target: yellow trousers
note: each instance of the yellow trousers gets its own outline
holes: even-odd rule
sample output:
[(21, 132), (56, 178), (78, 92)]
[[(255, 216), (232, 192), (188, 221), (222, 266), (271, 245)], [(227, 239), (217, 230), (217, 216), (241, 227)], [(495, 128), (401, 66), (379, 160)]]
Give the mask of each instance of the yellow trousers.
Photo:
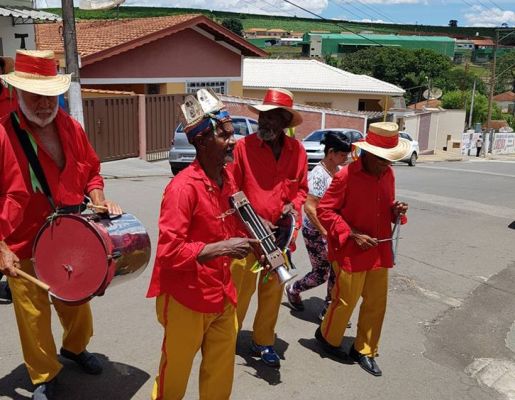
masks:
[(275, 328), (281, 303), (283, 291), (282, 285), (280, 285), (276, 274), (272, 273), (268, 281), (264, 284), (262, 275), (250, 271), (256, 260), (254, 254), (249, 254), (246, 258), (233, 260), (231, 267), (232, 278), (237, 290), (238, 296), (238, 304), (237, 309), (238, 325), (241, 329), (244, 320), (252, 297), (256, 289), (256, 282), (259, 278), (258, 285), (258, 305), (253, 325), (253, 339), (256, 344), (263, 346), (273, 345), (275, 341)]
[(202, 352), (202, 361), (200, 366), (199, 387), (199, 400), (226, 400), (230, 398), (232, 387), (234, 370), (237, 330), (237, 323), (235, 309), (231, 303), (226, 302), (223, 313), (199, 313), (184, 306), (175, 300), (172, 296), (163, 294), (156, 299), (156, 310), (158, 320), (165, 330), (159, 371), (155, 381), (151, 399), (156, 400), (175, 400), (182, 399), (185, 395), (194, 357), (200, 348)]
[[(37, 384), (51, 380), (58, 374), (62, 367), (57, 358), (57, 353), (51, 328), (51, 311), (48, 293), (32, 283), (22, 278), (9, 278), (9, 285), (12, 292), (13, 302), (21, 343), (25, 363), (33, 384)], [(72, 306), (53, 298), (52, 303), (60, 319), (64, 331), (62, 341), (62, 347), (70, 352), (78, 354), (85, 350), (93, 333), (92, 315), (89, 303), (77, 306)], [(24, 271), (35, 276), (33, 265), (30, 260), (22, 260), (20, 268)]]
[(325, 339), (333, 346), (340, 346), (349, 320), (359, 299), (363, 298), (359, 313), (356, 338), (353, 347), (360, 353), (370, 357), (376, 357), (386, 308), (388, 287), (388, 268), (382, 268), (369, 271), (349, 273), (341, 269), (337, 263), (332, 263), (336, 276), (336, 282), (332, 291), (332, 301), (321, 325), (321, 331)]

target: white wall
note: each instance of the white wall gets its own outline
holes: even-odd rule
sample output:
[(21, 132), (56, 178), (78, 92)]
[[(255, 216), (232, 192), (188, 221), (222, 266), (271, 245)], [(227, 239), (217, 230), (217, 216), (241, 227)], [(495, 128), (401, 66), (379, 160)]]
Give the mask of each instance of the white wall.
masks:
[(12, 26), (12, 21), (10, 17), (0, 17), (0, 37), (2, 41), (1, 55), (15, 58), (14, 57), (17, 49), (19, 49), (21, 44), (21, 40), (14, 37), (15, 33), (28, 34), (29, 36), (25, 39), (26, 47), (27, 49), (31, 50), (35, 49), (35, 34), (34, 25), (30, 24), (24, 25), (18, 25)]

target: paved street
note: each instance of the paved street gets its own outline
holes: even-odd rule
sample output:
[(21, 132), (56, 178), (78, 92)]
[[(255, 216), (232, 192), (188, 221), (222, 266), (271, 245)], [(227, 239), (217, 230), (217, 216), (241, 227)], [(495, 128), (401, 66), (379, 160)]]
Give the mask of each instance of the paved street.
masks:
[[(283, 359), (280, 371), (265, 367), (248, 353), (249, 337), (256, 303), (252, 304), (238, 343), (233, 398), (237, 400), (286, 399), (319, 399), (472, 400), (515, 399), (515, 256), (513, 251), (515, 236), (515, 163), (490, 161), (422, 163), (413, 168), (403, 164), (395, 166), (398, 184), (397, 197), (410, 203), (409, 224), (402, 228), (397, 266), (391, 271), (389, 301), (383, 332), (378, 363), (383, 370), (383, 378), (374, 378), (356, 366), (338, 362), (320, 351), (313, 337), (325, 287), (304, 294), (306, 310), (301, 313), (291, 311), (286, 305), (282, 307), (278, 325), (277, 349)], [(67, 362), (59, 379), (63, 399), (119, 400), (132, 399), (148, 399), (159, 360), (162, 331), (155, 318), (154, 301), (144, 299), (151, 271), (151, 265), (139, 278), (122, 286), (110, 287), (104, 297), (94, 299), (95, 334), (89, 349), (107, 361), (105, 373), (97, 377), (84, 375), (73, 365)], [(157, 221), (162, 191), (169, 178), (165, 176), (137, 176), (131, 178), (106, 180), (107, 193), (129, 212), (139, 217), (148, 229), (154, 246), (157, 238)], [(12, 306), (0, 304), (0, 399), (28, 399), (31, 388), (22, 360)], [(300, 275), (309, 270), (305, 249), (299, 240), (299, 249), (293, 256)], [(187, 399), (198, 399), (198, 358), (192, 370)], [(352, 317), (353, 327), (347, 331), (343, 346), (348, 349), (355, 334), (356, 315)], [(61, 332), (55, 316), (55, 337), (59, 339)]]

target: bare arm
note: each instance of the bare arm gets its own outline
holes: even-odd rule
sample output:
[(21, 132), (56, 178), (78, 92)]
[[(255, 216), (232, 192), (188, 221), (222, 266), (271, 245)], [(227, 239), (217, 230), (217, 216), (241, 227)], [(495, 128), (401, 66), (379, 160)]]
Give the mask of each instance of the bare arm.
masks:
[(320, 222), (317, 216), (316, 208), (321, 199), (308, 193), (306, 201), (304, 205), (304, 210), (307, 216), (310, 221), (323, 236), (327, 236), (327, 232)]

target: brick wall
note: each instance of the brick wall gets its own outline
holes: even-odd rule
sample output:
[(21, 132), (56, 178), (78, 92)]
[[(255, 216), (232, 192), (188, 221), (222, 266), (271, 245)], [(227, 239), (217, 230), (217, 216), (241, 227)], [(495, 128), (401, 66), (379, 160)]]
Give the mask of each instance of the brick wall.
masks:
[[(294, 108), (303, 116), (303, 123), (295, 129), (296, 138), (301, 139), (313, 131), (322, 128), (350, 128), (363, 132), (366, 121), (366, 116), (331, 109), (327, 109), (296, 104)], [(230, 114), (237, 115), (246, 116), (257, 119), (257, 114), (249, 110), (248, 104), (261, 104), (259, 100), (235, 97), (231, 96), (222, 96), (222, 100), (225, 104)], [(323, 118), (325, 112), (325, 126), (322, 126)]]

